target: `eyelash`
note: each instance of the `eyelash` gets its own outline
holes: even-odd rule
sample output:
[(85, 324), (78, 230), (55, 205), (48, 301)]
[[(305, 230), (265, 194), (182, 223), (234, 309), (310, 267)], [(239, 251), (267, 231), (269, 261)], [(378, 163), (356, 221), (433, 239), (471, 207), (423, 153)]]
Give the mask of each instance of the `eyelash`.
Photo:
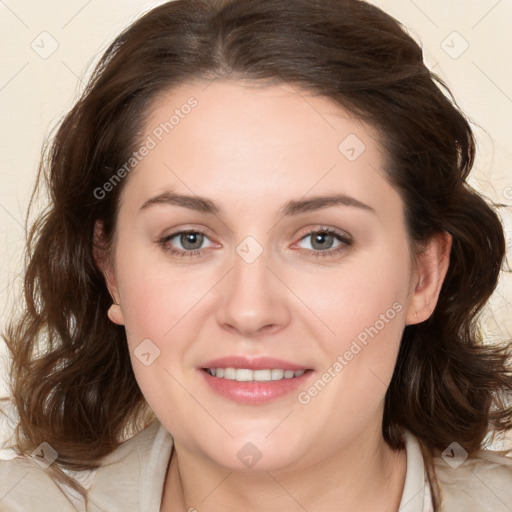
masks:
[[(334, 249), (325, 250), (325, 251), (306, 250), (314, 255), (314, 257), (334, 257), (348, 246), (352, 246), (352, 240), (336, 230), (326, 227), (319, 229), (315, 229), (304, 234), (299, 241), (301, 241), (311, 235), (320, 233), (335, 236), (338, 240), (342, 242), (342, 245)], [(182, 230), (166, 236), (159, 240), (158, 242), (163, 248), (167, 252), (180, 257), (190, 257), (203, 254), (201, 253), (206, 249), (198, 249), (187, 251), (176, 249), (169, 245), (169, 241), (179, 235), (188, 234), (199, 234), (207, 237), (206, 233), (199, 230)]]

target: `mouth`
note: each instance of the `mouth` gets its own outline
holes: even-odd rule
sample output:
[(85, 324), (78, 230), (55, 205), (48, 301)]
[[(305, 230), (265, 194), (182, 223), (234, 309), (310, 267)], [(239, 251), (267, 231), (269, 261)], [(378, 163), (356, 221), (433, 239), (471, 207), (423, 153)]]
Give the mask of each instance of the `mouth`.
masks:
[(216, 395), (241, 404), (252, 405), (262, 405), (286, 397), (288, 399), (296, 393), (297, 389), (308, 385), (315, 374), (314, 369), (283, 360), (265, 357), (252, 358), (232, 356), (213, 360), (207, 362), (198, 369), (203, 376), (208, 389)]

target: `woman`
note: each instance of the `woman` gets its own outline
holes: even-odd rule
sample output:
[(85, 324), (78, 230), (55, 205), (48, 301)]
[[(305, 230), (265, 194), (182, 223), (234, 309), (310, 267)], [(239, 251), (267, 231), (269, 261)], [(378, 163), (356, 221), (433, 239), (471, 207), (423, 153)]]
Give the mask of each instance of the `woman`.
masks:
[(0, 464), (2, 510), (134, 510), (147, 512), (240, 510), (483, 511), (512, 510), (512, 462), (502, 454), (482, 450), (487, 434), (511, 432), (509, 346), (483, 346), (475, 319), (496, 286), (505, 250), (503, 231), (495, 212), (465, 182), (474, 160), (475, 145), (470, 125), (440, 89), (445, 85), (423, 66), (422, 51), (391, 16), (358, 0), (215, 0), (179, 0), (156, 7), (121, 34), (105, 53), (81, 99), (63, 121), (43, 162), (51, 192), (51, 208), (33, 227), (25, 283), (27, 311), (11, 323), (5, 335), (12, 357), (12, 393), (19, 416), (16, 445), (21, 457)]

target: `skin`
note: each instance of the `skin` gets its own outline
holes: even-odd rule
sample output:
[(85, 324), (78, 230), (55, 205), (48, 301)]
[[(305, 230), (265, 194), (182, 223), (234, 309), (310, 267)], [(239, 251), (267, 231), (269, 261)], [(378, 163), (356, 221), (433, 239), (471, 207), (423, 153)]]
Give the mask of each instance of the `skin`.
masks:
[[(111, 259), (96, 254), (115, 304), (108, 313), (113, 322), (125, 326), (136, 379), (150, 407), (174, 439), (175, 450), (166, 475), (161, 510), (165, 512), (190, 510), (304, 511), (398, 511), (405, 478), (406, 451), (393, 452), (381, 437), (384, 395), (393, 374), (403, 327), (427, 319), (433, 311), (448, 266), (451, 237), (445, 233), (432, 239), (420, 256), (413, 257), (405, 225), (402, 200), (382, 171), (385, 157), (376, 132), (327, 98), (314, 96), (289, 85), (264, 85), (243, 81), (190, 82), (160, 96), (146, 121), (144, 139), (193, 95), (199, 103), (132, 171), (124, 184)], [(306, 406), (298, 401), (296, 391), (274, 402), (244, 406), (212, 393), (197, 369), (210, 359), (229, 355), (268, 356), (287, 360), (315, 370), (302, 392), (319, 379), (365, 328), (371, 326), (397, 302), (402, 308)], [(288, 201), (335, 193), (344, 193), (370, 206), (374, 211), (341, 204), (285, 218), (278, 209)], [(217, 214), (197, 212), (176, 205), (161, 204), (139, 211), (145, 200), (168, 190), (210, 198), (223, 210)], [(158, 240), (187, 228), (206, 233), (199, 255), (182, 257), (168, 253)], [(250, 234), (264, 251), (249, 265), (235, 250)], [(365, 150), (352, 162), (337, 147), (351, 133), (365, 144)], [(133, 351), (147, 338), (161, 353), (148, 367), (140, 362)], [(263, 455), (250, 469), (236, 455), (250, 441)], [(314, 233), (330, 227), (353, 240), (349, 246), (335, 237), (315, 244)], [(184, 252), (192, 249), (177, 235), (166, 244)], [(333, 256), (315, 257), (313, 253), (342, 247)], [(97, 223), (97, 236), (101, 239), (101, 223)]]

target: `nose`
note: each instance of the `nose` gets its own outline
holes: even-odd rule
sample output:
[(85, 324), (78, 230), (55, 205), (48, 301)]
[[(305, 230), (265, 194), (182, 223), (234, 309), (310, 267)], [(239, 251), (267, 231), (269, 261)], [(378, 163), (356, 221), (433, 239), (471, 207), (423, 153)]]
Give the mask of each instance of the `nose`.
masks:
[(287, 287), (285, 276), (280, 276), (272, 264), (268, 255), (268, 251), (264, 250), (256, 259), (246, 257), (242, 251), (234, 254), (233, 267), (226, 277), (222, 280), (222, 284), (219, 290), (219, 301), (216, 307), (217, 321), (225, 329), (245, 337), (274, 334), (287, 326), (291, 317), (289, 303), (292, 293)]

